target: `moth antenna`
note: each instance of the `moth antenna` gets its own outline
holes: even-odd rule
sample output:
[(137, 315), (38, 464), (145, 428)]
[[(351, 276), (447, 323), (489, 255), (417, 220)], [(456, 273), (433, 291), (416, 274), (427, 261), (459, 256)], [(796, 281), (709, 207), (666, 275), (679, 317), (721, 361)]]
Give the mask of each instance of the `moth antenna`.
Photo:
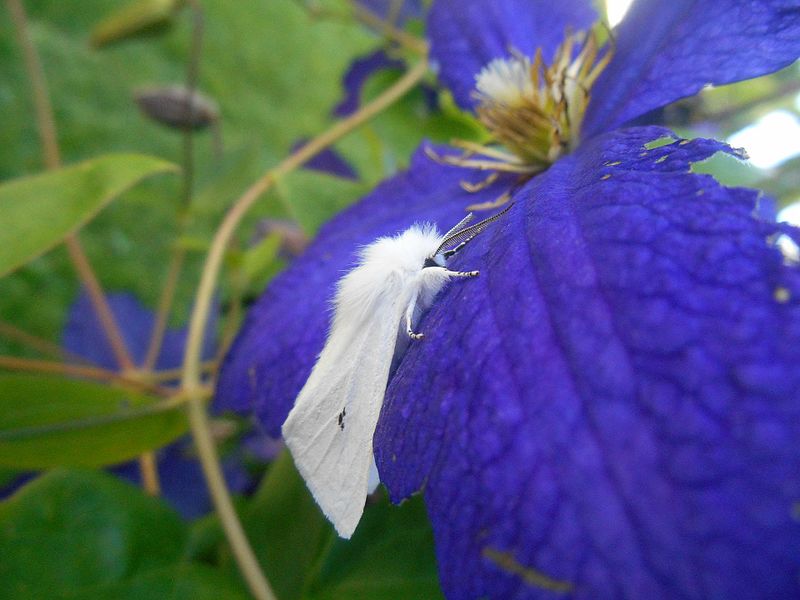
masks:
[(471, 212), (458, 223), (446, 233), (444, 234), (443, 238), (446, 239), (451, 236), (452, 236), (462, 229), (466, 227), (470, 223), (474, 217), (474, 213)]
[[(459, 229), (458, 225), (445, 235), (444, 239), (434, 254), (434, 256), (444, 252), (445, 257), (449, 257), (461, 250), (467, 243), (484, 230), (493, 222), (500, 218), (512, 208), (515, 203), (512, 202), (504, 209), (496, 214), (473, 225)], [(450, 250), (444, 251), (445, 248), (454, 244), (457, 245)], [(467, 220), (465, 218), (462, 223)]]

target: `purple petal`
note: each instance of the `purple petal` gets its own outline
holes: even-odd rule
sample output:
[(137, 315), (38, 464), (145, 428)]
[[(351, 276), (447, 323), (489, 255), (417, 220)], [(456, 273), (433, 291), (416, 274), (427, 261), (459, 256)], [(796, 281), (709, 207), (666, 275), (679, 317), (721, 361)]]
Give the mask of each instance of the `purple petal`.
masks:
[(792, 63), (800, 54), (800, 6), (796, 0), (716, 0), (712, 2), (701, 0), (637, 0), (616, 33), (616, 50), (613, 59), (594, 87), (584, 126), (584, 134), (590, 136), (603, 131), (608, 131), (644, 113), (700, 91), (707, 84), (720, 85), (771, 73)]
[(450, 89), (458, 105), (465, 109), (472, 109), (475, 103), (471, 96), (475, 83), (475, 77), (492, 59), (510, 56), (513, 49), (531, 56), (541, 47), (545, 59), (550, 59), (557, 47), (561, 44), (568, 29), (579, 30), (588, 28), (597, 18), (589, 0), (562, 0), (555, 2), (540, 0), (435, 0), (428, 17), (427, 34), (431, 44), (431, 58), (438, 63), (440, 81)]
[(766, 240), (779, 226), (753, 218), (758, 192), (722, 187), (709, 176), (689, 174), (690, 164), (726, 147), (710, 140), (681, 141), (646, 151), (643, 143), (669, 133), (661, 128), (638, 128), (601, 135), (524, 186), (506, 218), (464, 250), (456, 267), (482, 270), (478, 279), (449, 287), (418, 326), (427, 338), (409, 349), (390, 385), (374, 442), (381, 477), (396, 502), (423, 487), (434, 529), (443, 588), (448, 597), (541, 598), (569, 594), (577, 598), (686, 598), (799, 597), (800, 525), (796, 519), (800, 481), (800, 270), (784, 265), (779, 251)]
[(288, 269), (274, 280), (250, 311), (223, 365), (217, 387), (217, 407), (248, 413), (254, 411), (264, 424), (268, 434), (279, 437), (280, 428), (322, 348), (330, 317), (330, 304), (336, 282), (348, 268), (354, 265), (357, 249), (381, 236), (399, 232), (416, 222), (430, 221), (446, 230), (464, 217), (467, 204), (495, 199), (508, 184), (501, 181), (479, 193), (469, 194), (460, 187), (461, 180), (478, 181), (486, 175), (438, 164), (419, 149), (413, 157), (409, 170), (386, 181), (360, 202), (345, 211), (322, 228), (317, 238)]
[[(210, 500), (201, 469), (188, 441), (182, 440), (158, 450), (158, 469), (164, 496), (187, 519), (198, 517), (210, 511)], [(88, 295), (83, 291), (70, 308), (66, 324), (62, 333), (62, 346), (70, 352), (85, 358), (97, 365), (115, 371), (119, 369), (105, 333), (100, 324)], [(116, 293), (107, 296), (108, 303), (121, 331), (135, 364), (143, 364), (156, 318), (155, 314), (143, 305), (131, 293)], [(171, 369), (181, 367), (187, 334), (186, 328), (166, 330), (156, 365), (157, 370)], [(238, 492), (244, 491), (253, 481), (243, 468), (240, 455), (223, 460), (223, 469), (230, 488)], [(114, 473), (135, 483), (140, 483), (141, 477), (137, 461), (131, 461), (111, 469)], [(209, 325), (202, 356), (209, 360), (215, 353), (214, 335), (216, 315)]]
[(380, 71), (394, 69), (404, 69), (404, 61), (392, 58), (383, 50), (379, 50), (354, 60), (345, 74), (343, 81), (345, 96), (333, 110), (334, 116), (344, 117), (354, 112), (359, 108), (362, 89), (371, 76)]
[[(87, 359), (97, 365), (110, 370), (118, 370), (119, 366), (116, 361), (111, 346), (96, 314), (92, 303), (87, 293), (83, 291), (69, 308), (66, 324), (62, 333), (62, 345), (68, 351)], [(155, 315), (144, 307), (131, 293), (121, 293), (107, 296), (108, 302), (118, 324), (123, 330), (123, 337), (135, 363), (141, 363), (144, 359), (150, 335), (155, 322)]]
[[(159, 450), (157, 458), (158, 470), (163, 497), (186, 519), (195, 519), (208, 513), (212, 509), (212, 505), (206, 482), (199, 462), (192, 444), (191, 438), (187, 437)], [(244, 467), (241, 454), (237, 452), (222, 458), (222, 468), (228, 488), (235, 493), (249, 491), (256, 482)], [(137, 461), (131, 461), (110, 469), (117, 475), (136, 484), (141, 486), (141, 473)]]
[[(69, 309), (66, 324), (62, 333), (62, 345), (67, 351), (87, 359), (97, 365), (110, 370), (118, 370), (119, 366), (89, 297), (86, 293), (82, 292)], [(126, 344), (135, 364), (140, 364), (144, 361), (152, 331), (155, 324), (155, 314), (144, 306), (131, 293), (115, 293), (107, 296), (109, 306), (120, 328)], [(187, 331), (183, 329), (167, 329), (156, 365), (156, 369), (173, 369), (181, 366)], [(211, 322), (207, 328), (208, 333), (204, 345), (203, 358), (212, 358), (214, 354), (214, 336), (215, 322)]]
[(17, 472), (10, 476), (4, 478), (0, 484), (0, 500), (4, 500), (9, 497), (29, 481), (35, 477), (35, 473), (29, 472)]
[[(345, 179), (358, 180), (357, 174), (348, 161), (332, 148), (327, 148), (317, 154), (305, 164), (303, 168), (314, 170), (329, 174)], [(309, 139), (305, 138), (299, 140), (293, 144), (291, 152), (294, 152), (307, 143)]]

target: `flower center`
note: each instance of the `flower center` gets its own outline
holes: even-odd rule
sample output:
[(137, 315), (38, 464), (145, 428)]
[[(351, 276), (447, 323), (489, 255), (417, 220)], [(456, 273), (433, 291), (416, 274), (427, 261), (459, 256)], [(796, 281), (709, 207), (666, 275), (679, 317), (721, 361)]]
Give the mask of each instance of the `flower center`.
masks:
[(550, 66), (544, 63), (541, 50), (537, 50), (533, 60), (518, 54), (508, 59), (494, 59), (476, 77), (475, 97), (478, 101), (477, 113), (480, 120), (489, 130), (494, 140), (504, 146), (534, 173), (545, 169), (562, 155), (574, 149), (579, 140), (581, 123), (590, 98), (591, 87), (610, 60), (611, 51), (600, 56), (598, 43), (594, 32), (567, 35), (565, 41), (558, 49)]
[(534, 96), (535, 92), (531, 75), (531, 62), (525, 55), (508, 59), (496, 59), (490, 62), (476, 77), (476, 94), (482, 102), (490, 101), (512, 107), (523, 106), (526, 100)]

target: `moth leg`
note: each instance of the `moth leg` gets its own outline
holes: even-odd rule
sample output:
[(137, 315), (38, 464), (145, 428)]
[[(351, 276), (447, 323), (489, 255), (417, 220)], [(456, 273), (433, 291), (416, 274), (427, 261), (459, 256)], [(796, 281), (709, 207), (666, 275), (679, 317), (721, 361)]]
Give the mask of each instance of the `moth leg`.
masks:
[(417, 296), (415, 295), (410, 302), (406, 310), (405, 316), (408, 336), (412, 339), (418, 340), (424, 337), (424, 333), (417, 333), (413, 331), (412, 324), (413, 314), (416, 308)]
[(448, 275), (451, 277), (461, 277), (470, 278), (478, 276), (481, 273), (478, 271), (455, 271), (447, 270)]
[(463, 241), (453, 248), (444, 252), (443, 255), (445, 258), (449, 258), (461, 251), (471, 239)]

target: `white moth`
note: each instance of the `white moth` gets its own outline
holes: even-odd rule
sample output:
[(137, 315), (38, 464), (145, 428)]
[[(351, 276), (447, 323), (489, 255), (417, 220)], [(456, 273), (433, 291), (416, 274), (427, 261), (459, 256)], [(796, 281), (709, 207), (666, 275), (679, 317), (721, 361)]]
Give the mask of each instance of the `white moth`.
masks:
[(372, 442), (393, 361), (403, 353), (410, 339), (420, 340), (424, 334), (414, 332), (413, 324), (450, 279), (476, 277), (477, 271), (453, 271), (446, 268), (447, 261), (493, 221), (509, 210), (511, 205), (500, 213), (470, 226), (472, 212), (442, 237), (433, 225), (415, 225), (393, 237), (382, 237), (361, 249), (359, 264), (339, 281), (334, 303), (333, 322), (324, 347), (282, 428), (282, 434), (296, 465), (321, 509), (342, 537), (350, 538), (362, 515), (367, 494), (373, 491), (379, 482), (372, 449)]

